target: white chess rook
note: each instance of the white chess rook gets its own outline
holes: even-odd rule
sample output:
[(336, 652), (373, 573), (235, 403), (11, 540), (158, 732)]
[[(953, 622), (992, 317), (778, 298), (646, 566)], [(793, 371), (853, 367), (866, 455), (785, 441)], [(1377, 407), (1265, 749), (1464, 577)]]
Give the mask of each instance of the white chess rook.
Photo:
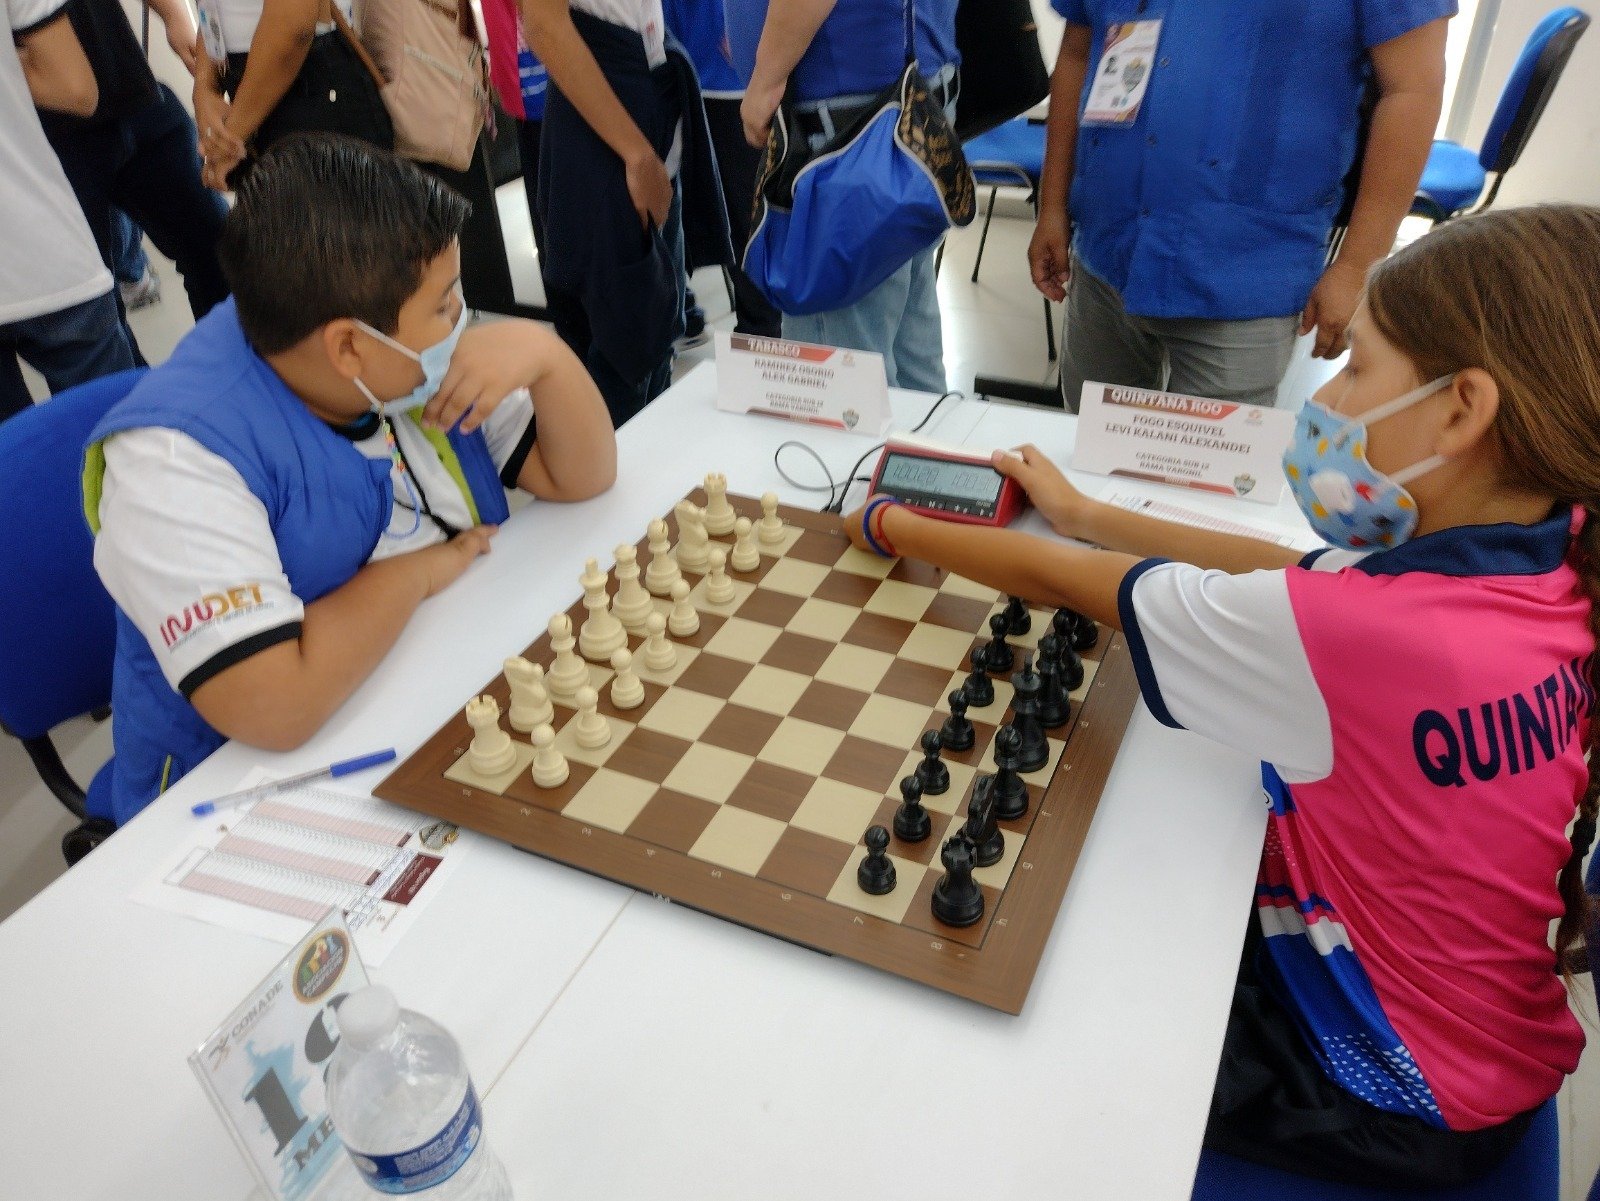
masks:
[(784, 523), (777, 513), (778, 499), (775, 493), (769, 491), (763, 494), (760, 501), (763, 515), (758, 524), (758, 537), (761, 544), (772, 545), (783, 542), (785, 530)]
[(554, 746), (555, 732), (552, 726), (548, 723), (537, 726), (532, 732), (531, 737), (535, 752), (531, 767), (531, 774), (536, 786), (543, 788), (553, 788), (565, 783), (569, 775), (569, 767), (565, 758)]
[(644, 666), (650, 671), (659, 672), (669, 671), (677, 664), (677, 648), (666, 638), (666, 620), (660, 613), (653, 613), (647, 621), (648, 637), (642, 649)]
[(708, 500), (705, 510), (705, 527), (710, 534), (721, 536), (728, 534), (734, 529), (736, 514), (727, 498), (728, 481), (723, 473), (710, 473), (705, 478), (704, 485)]
[(612, 612), (630, 634), (642, 635), (644, 631), (644, 620), (653, 610), (652, 598), (640, 580), (640, 569), (637, 563), (637, 549), (632, 544), (618, 545), (615, 552), (618, 589), (612, 604)]
[(579, 689), (576, 697), (578, 714), (574, 721), (576, 741), (581, 748), (596, 749), (605, 746), (611, 739), (611, 729), (608, 720), (598, 712), (598, 692), (592, 687), (586, 686)]
[(679, 541), (675, 551), (676, 560), (681, 569), (697, 573), (704, 572), (707, 563), (709, 535), (704, 523), (704, 511), (688, 500), (679, 502), (675, 509), (679, 530)]
[(611, 658), (611, 664), (616, 674), (611, 686), (610, 694), (612, 705), (619, 710), (628, 710), (638, 707), (645, 700), (645, 691), (642, 682), (632, 667), (633, 656), (627, 649), (618, 649)]
[(626, 631), (623, 625), (611, 612), (606, 588), (607, 574), (600, 569), (596, 558), (587, 559), (584, 572), (579, 578), (585, 594), (582, 602), (588, 614), (578, 637), (578, 649), (583, 658), (596, 662), (607, 662), (614, 651), (626, 643)]
[(553, 709), (544, 680), (544, 668), (520, 656), (515, 656), (504, 660), (504, 673), (510, 692), (509, 722), (513, 729), (525, 733), (553, 720)]
[(574, 650), (575, 644), (571, 620), (565, 613), (558, 613), (550, 619), (548, 628), (555, 659), (546, 679), (546, 686), (554, 697), (570, 701), (578, 689), (588, 682), (588, 668)]
[(500, 710), (498, 702), (491, 696), (483, 695), (474, 698), (467, 703), (465, 710), (467, 721), (475, 732), (468, 751), (468, 764), (472, 771), (481, 776), (492, 776), (503, 772), (515, 762), (515, 749), (510, 737), (499, 725)]
[(760, 552), (752, 521), (744, 517), (739, 517), (735, 524), (735, 544), (729, 558), (729, 565), (735, 571), (743, 573), (754, 571), (760, 566)]
[(727, 554), (720, 546), (709, 551), (709, 572), (705, 580), (705, 598), (708, 603), (720, 606), (730, 604), (737, 596), (733, 581), (726, 573)]
[(687, 581), (680, 579), (673, 584), (671, 591), (673, 606), (667, 626), (673, 636), (683, 638), (690, 637), (700, 629), (700, 620), (697, 611), (688, 600), (691, 590)]
[(652, 595), (665, 597), (670, 594), (673, 583), (681, 579), (681, 571), (672, 551), (669, 528), (665, 520), (657, 519), (651, 522), (648, 528), (648, 547), (651, 557), (644, 579), (645, 587)]

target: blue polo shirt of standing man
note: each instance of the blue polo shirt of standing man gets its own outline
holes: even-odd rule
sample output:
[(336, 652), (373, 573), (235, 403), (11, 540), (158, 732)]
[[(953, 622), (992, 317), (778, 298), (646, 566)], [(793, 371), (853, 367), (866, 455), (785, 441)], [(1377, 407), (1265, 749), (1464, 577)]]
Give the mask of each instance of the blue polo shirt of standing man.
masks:
[[(742, 108), (746, 139), (754, 146), (766, 146), (772, 116), (787, 92), (801, 129), (815, 150), (868, 109), (879, 92), (897, 80), (905, 66), (905, 5), (899, 0), (724, 0), (733, 66), (748, 83)], [(783, 315), (782, 331), (785, 338), (881, 353), (890, 386), (940, 393), (945, 390), (942, 338), (933, 267), (933, 247), (917, 255), (864, 298), (845, 308), (806, 316)], [(915, 52), (919, 69), (952, 120), (959, 62), (954, 33), (956, 0), (915, 0)]]
[[(1084, 380), (1156, 388), (1220, 399), (1272, 405), (1298, 335), (1316, 330), (1315, 356), (1337, 357), (1369, 266), (1387, 254), (1415, 193), (1442, 105), (1445, 34), (1457, 0), (1200, 0), (1051, 0), (1067, 23), (1053, 77), (1039, 222), (1028, 252), (1034, 283), (1048, 297), (1068, 303), (1061, 383), (1066, 401), (1075, 407)], [(1330, 263), (1330, 237), (1358, 151), (1364, 97), (1374, 101), (1346, 234)]]

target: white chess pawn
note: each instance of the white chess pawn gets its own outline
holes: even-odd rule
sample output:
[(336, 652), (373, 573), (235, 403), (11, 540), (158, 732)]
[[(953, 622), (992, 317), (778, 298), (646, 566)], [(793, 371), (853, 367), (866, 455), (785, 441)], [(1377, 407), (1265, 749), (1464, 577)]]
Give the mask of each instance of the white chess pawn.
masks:
[(640, 582), (640, 570), (637, 563), (637, 548), (632, 545), (624, 544), (617, 547), (615, 553), (616, 564), (615, 573), (618, 583), (618, 589), (612, 604), (612, 613), (622, 624), (627, 632), (635, 635), (642, 634), (644, 619), (654, 610), (650, 594)]
[(645, 697), (643, 683), (632, 667), (633, 656), (627, 649), (618, 649), (611, 658), (611, 664), (615, 672), (610, 694), (612, 705), (619, 710), (633, 709), (642, 704)]
[(704, 523), (704, 511), (688, 500), (679, 502), (675, 509), (679, 527), (679, 541), (675, 551), (676, 562), (684, 570), (699, 573), (705, 570), (707, 562), (709, 536)]
[(663, 520), (657, 518), (648, 526), (648, 547), (651, 557), (644, 579), (646, 589), (652, 594), (658, 596), (668, 595), (674, 582), (681, 579), (681, 571), (672, 551), (668, 524)]
[(553, 788), (565, 783), (569, 775), (569, 767), (565, 758), (554, 746), (555, 732), (552, 726), (548, 723), (537, 726), (532, 732), (531, 737), (535, 752), (531, 767), (531, 774), (536, 786), (543, 788)]
[(681, 579), (673, 584), (671, 591), (673, 606), (668, 622), (668, 628), (674, 637), (685, 638), (696, 633), (700, 627), (700, 619), (697, 611), (688, 600), (691, 589), (687, 582)]
[(737, 595), (733, 580), (726, 573), (727, 553), (718, 546), (709, 552), (709, 572), (705, 580), (705, 598), (708, 603), (721, 606), (731, 603)]
[(466, 719), (475, 732), (467, 754), (469, 768), (478, 776), (494, 776), (504, 771), (515, 762), (515, 749), (510, 737), (499, 725), (500, 710), (498, 702), (491, 696), (484, 695), (470, 699), (465, 708)]
[(735, 527), (736, 514), (727, 498), (728, 483), (725, 475), (721, 473), (710, 473), (705, 477), (704, 485), (708, 500), (705, 510), (705, 526), (710, 534), (721, 536), (730, 533)]
[(758, 525), (759, 542), (770, 545), (781, 543), (784, 537), (785, 525), (777, 513), (778, 499), (775, 493), (769, 491), (763, 494), (760, 502), (763, 515)]
[(513, 729), (526, 733), (553, 719), (553, 709), (544, 680), (544, 668), (520, 656), (505, 659), (504, 672), (510, 691), (511, 702), (508, 717), (509, 722)]
[(576, 698), (579, 715), (574, 719), (576, 741), (580, 747), (595, 749), (605, 746), (611, 739), (611, 725), (604, 716), (598, 713), (598, 692), (592, 687), (587, 685), (578, 690)]
[(760, 567), (760, 553), (752, 522), (749, 518), (739, 517), (735, 524), (735, 544), (729, 558), (729, 564), (733, 570), (740, 572), (751, 572)]
[(666, 638), (666, 620), (660, 613), (653, 613), (647, 621), (648, 636), (642, 650), (644, 666), (650, 671), (659, 672), (669, 671), (677, 664), (677, 648)]
[(571, 620), (564, 612), (551, 617), (548, 627), (552, 649), (555, 653), (555, 659), (545, 681), (548, 690), (554, 697), (569, 701), (589, 679), (587, 666), (574, 650), (575, 644)]
[(606, 590), (607, 574), (599, 568), (598, 559), (591, 558), (586, 561), (585, 570), (579, 578), (585, 593), (582, 604), (589, 613), (579, 633), (578, 648), (583, 658), (596, 662), (607, 662), (612, 652), (626, 642), (626, 631), (623, 625), (609, 610), (610, 601)]

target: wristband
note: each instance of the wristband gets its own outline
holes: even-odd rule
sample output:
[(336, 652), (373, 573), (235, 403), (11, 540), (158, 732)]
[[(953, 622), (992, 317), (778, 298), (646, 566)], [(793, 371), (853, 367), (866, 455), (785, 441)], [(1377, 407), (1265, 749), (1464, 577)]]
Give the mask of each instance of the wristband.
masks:
[(891, 497), (878, 497), (870, 502), (863, 512), (862, 523), (865, 540), (874, 552), (882, 558), (897, 558), (898, 554), (883, 532), (881, 518), (880, 518), (878, 535), (875, 537), (872, 530), (872, 519), (875, 513), (899, 503)]

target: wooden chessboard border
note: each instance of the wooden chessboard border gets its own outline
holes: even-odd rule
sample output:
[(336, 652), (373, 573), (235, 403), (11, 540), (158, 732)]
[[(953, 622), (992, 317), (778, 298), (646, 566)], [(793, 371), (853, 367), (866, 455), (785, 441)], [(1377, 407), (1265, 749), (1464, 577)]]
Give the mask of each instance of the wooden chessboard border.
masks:
[[(837, 954), (1012, 1014), (1020, 1013), (1139, 693), (1131, 659), (1122, 635), (1102, 630), (1100, 664), (1085, 702), (1075, 707), (1060, 764), (1038, 800), (1023, 850), (979, 947), (948, 939), (725, 868), (545, 809), (448, 780), (443, 775), (464, 753), (472, 735), (459, 706), (450, 720), (374, 790), (374, 795), (651, 894), (828, 954)], [(840, 534), (840, 517), (781, 505), (779, 511), (787, 524), (816, 532)], [(546, 664), (552, 656), (546, 632), (524, 653)], [(730, 495), (730, 501), (742, 516), (760, 517), (758, 501)], [(507, 700), (504, 678), (496, 675), (481, 691)], [(697, 489), (688, 498), (704, 504), (704, 492)]]

